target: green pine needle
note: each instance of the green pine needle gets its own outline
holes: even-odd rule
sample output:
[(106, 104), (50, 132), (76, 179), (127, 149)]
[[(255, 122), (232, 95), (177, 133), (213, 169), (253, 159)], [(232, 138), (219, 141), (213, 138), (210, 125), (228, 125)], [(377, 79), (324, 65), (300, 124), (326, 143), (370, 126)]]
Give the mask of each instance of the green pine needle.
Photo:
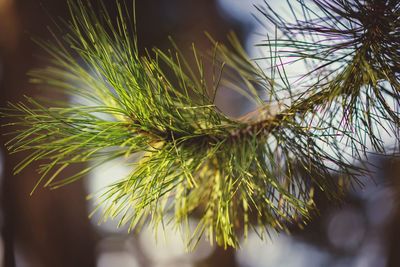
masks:
[[(119, 16), (114, 20), (103, 7), (100, 17), (96, 15), (88, 2), (76, 1), (69, 4), (71, 16), (66, 33), (61, 37), (55, 35), (52, 43), (37, 41), (51, 57), (51, 65), (44, 69), (30, 71), (32, 81), (79, 97), (80, 101), (45, 105), (28, 97), (24, 103), (13, 104), (2, 112), (13, 120), (8, 126), (13, 137), (7, 144), (9, 151), (31, 153), (14, 169), (17, 174), (30, 164), (38, 163), (40, 177), (34, 190), (39, 186), (55, 188), (74, 182), (105, 162), (120, 158), (132, 159), (134, 155), (140, 159), (131, 162), (132, 169), (129, 175), (101, 192), (99, 207), (104, 211), (102, 220), (120, 217), (120, 225), (128, 225), (130, 229), (139, 229), (145, 224), (155, 228), (169, 217), (168, 222), (189, 232), (188, 247), (192, 249), (204, 234), (217, 245), (238, 247), (241, 236), (253, 228), (263, 236), (270, 230), (287, 231), (290, 224), (305, 224), (315, 208), (313, 197), (315, 189), (322, 191), (332, 199), (338, 199), (348, 186), (358, 182), (357, 176), (365, 170), (354, 165), (364, 157), (360, 150), (366, 151), (368, 137), (379, 151), (383, 145), (374, 125), (381, 123), (381, 117), (393, 127), (398, 124), (398, 113), (385, 105), (388, 94), (398, 101), (398, 73), (386, 72), (394, 63), (386, 59), (388, 69), (377, 70), (378, 58), (366, 56), (373, 52), (363, 50), (363, 45), (347, 56), (341, 67), (330, 75), (319, 77), (309, 73), (304, 77), (319, 81), (306, 89), (292, 85), (281, 63), (285, 54), (280, 47), (293, 47), (293, 53), (305, 60), (328, 60), (328, 65), (336, 61), (334, 51), (340, 51), (339, 47), (321, 43), (312, 44), (295, 40), (293, 31), (312, 32), (317, 30), (301, 24), (286, 27), (278, 18), (273, 21), (291, 38), (270, 40), (265, 45), (269, 53), (270, 75), (249, 59), (234, 35), (230, 35), (232, 49), (211, 40), (215, 48), (208, 60), (193, 47), (193, 59), (185, 59), (177, 48), (166, 52), (155, 49), (144, 55), (139, 55), (135, 29), (135, 20), (124, 5), (117, 3)], [(219, 111), (214, 102), (216, 93), (221, 86), (237, 90), (260, 106), (256, 112), (238, 119), (230, 118)], [(335, 17), (330, 12), (326, 1), (317, 1), (325, 11), (324, 23), (331, 25)], [(189, 229), (187, 221), (190, 215), (199, 219), (196, 229)], [(346, 123), (337, 122), (338, 107), (342, 107), (344, 117), (350, 120)], [(214, 71), (211, 78), (204, 73), (208, 63)], [(395, 60), (398, 55), (392, 48), (387, 56)], [(341, 143), (343, 139), (350, 148), (348, 153)], [(381, 85), (382, 78), (390, 83), (389, 87)], [(64, 176), (68, 169), (75, 171), (71, 176)], [(268, 99), (262, 101), (260, 87)], [(304, 25), (319, 23), (308, 20)]]

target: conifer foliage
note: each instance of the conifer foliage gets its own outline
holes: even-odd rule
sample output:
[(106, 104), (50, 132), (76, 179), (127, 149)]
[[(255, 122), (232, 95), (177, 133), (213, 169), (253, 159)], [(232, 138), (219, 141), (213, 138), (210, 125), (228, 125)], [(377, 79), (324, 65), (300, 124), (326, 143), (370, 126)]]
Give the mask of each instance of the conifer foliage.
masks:
[[(78, 97), (79, 101), (42, 103), (29, 97), (22, 103), (12, 104), (2, 112), (14, 121), (8, 126), (13, 137), (6, 146), (12, 153), (23, 152), (29, 155), (14, 168), (16, 174), (32, 163), (38, 164), (39, 179), (36, 186), (55, 188), (74, 182), (105, 162), (120, 158), (125, 160), (132, 170), (128, 176), (103, 190), (100, 205), (104, 219), (117, 218), (131, 229), (140, 229), (144, 224), (154, 228), (163, 223), (172, 223), (187, 233), (189, 247), (193, 247), (203, 234), (218, 245), (238, 247), (241, 235), (254, 228), (262, 237), (271, 230), (285, 231), (289, 224), (306, 224), (314, 208), (314, 190), (324, 192), (330, 199), (336, 199), (364, 173), (363, 160), (372, 152), (387, 153), (387, 147), (380, 134), (383, 130), (398, 140), (400, 87), (400, 3), (395, 0), (302, 0), (288, 1), (287, 9), (293, 14), (293, 21), (287, 21), (267, 4), (256, 7), (277, 29), (277, 35), (258, 45), (269, 55), (257, 60), (250, 60), (233, 34), (229, 48), (214, 41), (214, 50), (207, 58), (193, 48), (192, 58), (187, 60), (177, 48), (169, 51), (154, 49), (145, 55), (139, 55), (134, 12), (119, 3), (117, 18), (111, 17), (104, 7), (100, 15), (94, 13), (90, 3), (77, 0), (69, 3), (71, 17), (63, 35), (54, 34), (54, 42), (38, 42), (52, 59), (48, 68), (30, 71), (33, 82)], [(238, 119), (227, 117), (215, 105), (215, 95), (221, 86), (238, 89), (258, 104), (257, 111)], [(296, 82), (288, 78), (284, 67), (292, 61), (304, 61), (309, 68)], [(188, 222), (190, 215), (199, 219), (194, 230)], [(214, 71), (212, 77), (206, 76), (207, 63)], [(269, 65), (266, 70), (258, 64), (260, 59)], [(77, 171), (68, 177), (63, 174), (69, 169)]]

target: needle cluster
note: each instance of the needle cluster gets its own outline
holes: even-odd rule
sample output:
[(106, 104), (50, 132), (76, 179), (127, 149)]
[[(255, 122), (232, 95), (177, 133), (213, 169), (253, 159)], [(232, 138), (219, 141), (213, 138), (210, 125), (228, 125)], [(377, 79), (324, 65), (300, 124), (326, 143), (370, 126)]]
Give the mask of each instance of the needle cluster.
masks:
[[(177, 48), (166, 52), (154, 49), (145, 55), (139, 55), (135, 29), (135, 18), (124, 5), (118, 4), (118, 17), (114, 20), (104, 7), (100, 16), (95, 14), (89, 3), (70, 2), (71, 18), (66, 24), (67, 31), (62, 37), (54, 35), (54, 42), (39, 42), (51, 57), (50, 67), (30, 72), (33, 82), (62, 91), (80, 100), (73, 102), (43, 104), (31, 98), (22, 103), (12, 104), (3, 112), (14, 121), (8, 126), (13, 137), (7, 145), (10, 151), (30, 153), (15, 169), (16, 174), (32, 163), (38, 163), (40, 177), (36, 186), (55, 188), (74, 182), (105, 162), (120, 158), (132, 167), (131, 173), (120, 181), (106, 188), (100, 196), (104, 219), (119, 218), (120, 224), (136, 230), (147, 223), (154, 227), (164, 223), (172, 223), (188, 234), (188, 245), (193, 247), (203, 234), (220, 245), (237, 247), (241, 236), (253, 228), (262, 236), (271, 230), (286, 231), (289, 225), (306, 223), (315, 207), (313, 199), (315, 189), (336, 200), (348, 186), (355, 183), (363, 168), (355, 165), (367, 154), (370, 140), (374, 151), (384, 152), (385, 145), (379, 134), (378, 125), (397, 135), (399, 119), (397, 108), (399, 103), (399, 1), (369, 0), (364, 1), (312, 0), (312, 5), (300, 0), (288, 5), (296, 19), (294, 23), (286, 21), (267, 5), (258, 9), (284, 34), (260, 45), (268, 54), (269, 74), (248, 58), (235, 37), (231, 35), (232, 49), (214, 42), (214, 50), (208, 61), (193, 48), (192, 58), (187, 60)], [(221, 86), (240, 90), (258, 105), (258, 116), (245, 116), (239, 119), (230, 118), (219, 111), (214, 102), (217, 91)], [(298, 86), (287, 77), (282, 58), (308, 61), (313, 68), (301, 78), (308, 81), (307, 86)], [(188, 227), (191, 215), (199, 219), (195, 229)], [(214, 70), (211, 78), (206, 76), (207, 63)], [(303, 18), (299, 19), (295, 8), (300, 8)]]

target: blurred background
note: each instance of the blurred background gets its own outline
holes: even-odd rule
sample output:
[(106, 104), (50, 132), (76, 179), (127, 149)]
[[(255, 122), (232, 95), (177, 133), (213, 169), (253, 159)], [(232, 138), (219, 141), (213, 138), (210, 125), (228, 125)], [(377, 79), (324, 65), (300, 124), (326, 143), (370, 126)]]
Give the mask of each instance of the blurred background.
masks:
[[(328, 202), (322, 197), (317, 196), (316, 201), (320, 214), (302, 231), (294, 229), (291, 235), (271, 236), (271, 240), (260, 241), (255, 233), (251, 233), (247, 241), (243, 241), (241, 250), (223, 249), (209, 246), (206, 241), (201, 241), (199, 247), (195, 252), (187, 254), (180, 238), (167, 227), (165, 233), (159, 232), (157, 242), (150, 230), (145, 230), (136, 234), (127, 234), (126, 229), (117, 229), (114, 222), (98, 225), (96, 217), (88, 220), (88, 215), (94, 204), (86, 200), (87, 194), (95, 192), (116, 179), (121, 178), (126, 171), (120, 162), (113, 162), (92, 173), (87, 179), (55, 191), (39, 190), (30, 198), (29, 194), (38, 178), (33, 167), (16, 176), (12, 176), (12, 168), (24, 155), (8, 155), (3, 147), (7, 138), (1, 134), (0, 161), (0, 267), (160, 267), (164, 266), (185, 267), (227, 266), (238, 267), (313, 267), (321, 266), (336, 267), (369, 267), (400, 266), (400, 206), (398, 200), (400, 188), (400, 164), (394, 158), (375, 156), (370, 159), (377, 168), (371, 169), (374, 179), (365, 179), (365, 188), (351, 191), (342, 205), (338, 206)], [(208, 32), (216, 39), (222, 42), (226, 41), (226, 35), (231, 29), (236, 32), (250, 55), (257, 58), (261, 52), (254, 45), (266, 38), (268, 31), (252, 15), (258, 16), (254, 4), (264, 4), (259, 0), (136, 0), (139, 40), (141, 49), (154, 47), (169, 48), (168, 36), (173, 36), (177, 44), (185, 51), (194, 41), (199, 50), (208, 50), (211, 46), (203, 31)], [(29, 84), (26, 74), (29, 69), (42, 66), (44, 53), (31, 41), (31, 37), (51, 38), (47, 27), (53, 25), (52, 19), (68, 18), (67, 0), (0, 0), (0, 106), (5, 106), (8, 101), (15, 102), (22, 99), (23, 95), (38, 96), (44, 93)], [(242, 114), (251, 109), (241, 96), (228, 90), (221, 90), (217, 103), (225, 112), (235, 116)], [(115, 0), (104, 1), (111, 12), (116, 9)], [(279, 2), (270, 0), (270, 4), (279, 8)], [(2, 125), (8, 121), (1, 118)]]

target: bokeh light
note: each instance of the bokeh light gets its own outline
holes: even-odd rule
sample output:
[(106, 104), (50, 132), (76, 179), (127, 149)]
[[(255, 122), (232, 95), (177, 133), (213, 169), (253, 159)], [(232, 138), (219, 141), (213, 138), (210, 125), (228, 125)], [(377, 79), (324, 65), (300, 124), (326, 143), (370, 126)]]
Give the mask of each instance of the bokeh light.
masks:
[[(174, 262), (192, 264), (190, 263), (198, 262), (205, 259), (211, 255), (214, 249), (205, 238), (201, 238), (195, 250), (191, 252), (187, 252), (184, 234), (173, 228), (171, 224), (165, 224), (163, 227), (159, 226), (155, 234), (152, 229), (148, 227), (144, 228), (140, 235), (140, 243), (145, 253), (154, 263), (159, 265), (164, 264), (173, 264)], [(194, 219), (189, 219), (189, 227), (194, 229), (197, 223)]]
[(277, 235), (277, 234), (272, 235), (272, 239), (262, 241), (254, 231), (249, 236), (248, 240), (244, 241), (241, 248), (236, 255), (238, 263), (244, 267), (309, 267), (326, 266), (324, 265), (329, 259), (328, 254), (317, 248), (295, 239), (295, 238), (282, 234)]
[(366, 230), (366, 221), (363, 215), (359, 210), (351, 207), (347, 207), (334, 213), (330, 219), (328, 223), (327, 228), (328, 237), (330, 241), (336, 248), (348, 251), (354, 250), (359, 247), (364, 237)]

